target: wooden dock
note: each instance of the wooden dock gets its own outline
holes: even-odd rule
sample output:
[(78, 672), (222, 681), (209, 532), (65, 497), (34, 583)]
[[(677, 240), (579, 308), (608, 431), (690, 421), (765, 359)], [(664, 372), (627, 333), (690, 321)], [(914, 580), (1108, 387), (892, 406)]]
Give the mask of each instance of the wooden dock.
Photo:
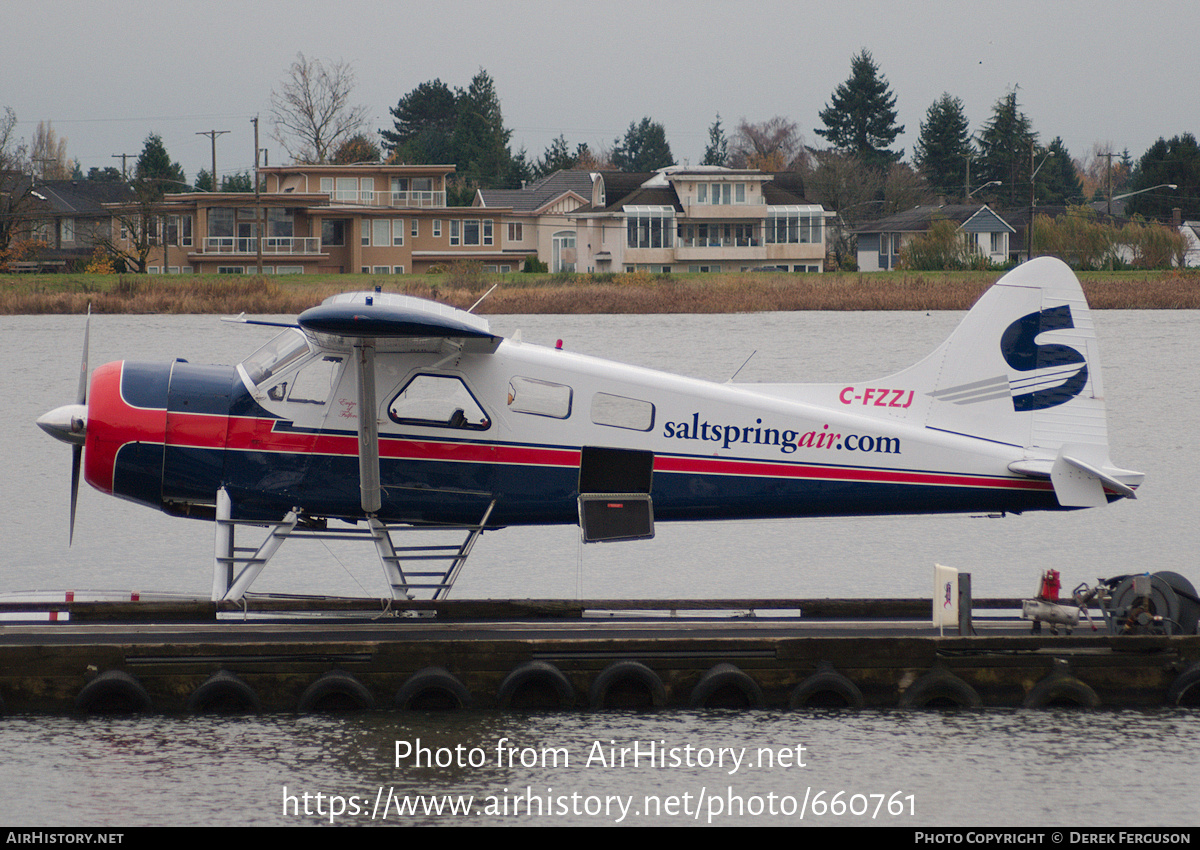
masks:
[(42, 616), (44, 621), (0, 625), (0, 698), (7, 713), (315, 711), (366, 709), (594, 710), (616, 708), (736, 708), (1129, 707), (1200, 704), (1200, 635), (1117, 634), (1083, 625), (1070, 634), (1032, 633), (1030, 623), (988, 616), (1020, 608), (1020, 600), (974, 600), (973, 627), (941, 633), (930, 625), (931, 600), (534, 600), (382, 602), (378, 600), (259, 599), (228, 609), (205, 601), (4, 603), (0, 613)]

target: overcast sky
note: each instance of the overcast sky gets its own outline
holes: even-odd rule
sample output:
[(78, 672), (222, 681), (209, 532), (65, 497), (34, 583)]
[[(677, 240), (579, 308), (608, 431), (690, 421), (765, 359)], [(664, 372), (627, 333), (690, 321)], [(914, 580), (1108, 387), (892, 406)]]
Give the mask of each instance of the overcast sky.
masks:
[(1050, 0), (867, 2), (612, 0), (504, 0), (261, 2), (254, 0), (44, 0), (6, 3), (0, 28), (0, 103), (17, 111), (20, 135), (29, 139), (39, 120), (49, 120), (84, 169), (120, 164), (113, 154), (139, 154), (147, 134), (157, 132), (191, 179), (210, 162), (209, 130), (229, 130), (216, 142), (220, 174), (253, 167), (252, 117), (259, 114), (272, 165), (285, 162), (281, 146), (269, 138), (270, 94), (300, 50), (310, 57), (350, 61), (357, 75), (356, 102), (366, 105), (374, 130), (393, 126), (388, 110), (421, 82), (439, 78), (452, 87), (465, 87), (481, 67), (494, 77), (514, 152), (524, 147), (535, 160), (556, 136), (606, 149), (643, 115), (663, 124), (677, 161), (699, 162), (716, 114), (730, 134), (740, 118), (759, 123), (779, 114), (796, 123), (808, 145), (820, 145), (818, 113), (849, 74), (851, 57), (866, 47), (891, 85), (905, 132), (897, 142), (909, 157), (927, 109), (944, 91), (962, 99), (973, 131), (987, 121), (997, 100), (1013, 89), (1043, 144), (1060, 135), (1074, 158), (1088, 156), (1096, 142), (1139, 157), (1157, 138), (1200, 132), (1200, 97), (1195, 96), (1200, 65), (1200, 2), (1185, 0), (1130, 2)]

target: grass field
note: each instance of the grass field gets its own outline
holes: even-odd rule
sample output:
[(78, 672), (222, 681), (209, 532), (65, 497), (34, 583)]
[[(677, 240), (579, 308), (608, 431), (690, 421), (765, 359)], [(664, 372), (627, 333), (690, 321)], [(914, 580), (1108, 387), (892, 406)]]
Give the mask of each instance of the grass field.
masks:
[[(814, 274), (756, 273), (653, 275), (641, 272), (606, 275), (493, 274), (452, 272), (444, 274), (384, 276), (376, 275), (235, 276), (201, 275), (0, 275), (0, 315), (82, 313), (90, 307), (95, 313), (296, 314), (335, 293), (375, 288), (428, 298), (467, 309), (495, 284), (496, 288), (475, 310), (481, 314), (708, 313), (814, 310), (966, 310), (1000, 274), (988, 272), (895, 272)], [(1200, 270), (1087, 272), (1079, 275), (1093, 309), (1200, 309)]]

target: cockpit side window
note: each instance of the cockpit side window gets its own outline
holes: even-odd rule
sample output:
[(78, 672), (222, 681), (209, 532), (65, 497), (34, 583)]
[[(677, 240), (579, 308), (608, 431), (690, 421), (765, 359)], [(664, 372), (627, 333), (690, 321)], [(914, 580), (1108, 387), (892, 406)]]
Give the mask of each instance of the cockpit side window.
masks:
[(343, 358), (338, 356), (328, 355), (313, 360), (300, 368), (292, 377), (290, 388), (287, 393), (288, 401), (312, 404), (324, 404), (329, 398), (340, 374)]
[(413, 377), (391, 401), (388, 407), (389, 418), (398, 424), (476, 430), (484, 430), (490, 427), (490, 420), (462, 380), (454, 376), (421, 374)]

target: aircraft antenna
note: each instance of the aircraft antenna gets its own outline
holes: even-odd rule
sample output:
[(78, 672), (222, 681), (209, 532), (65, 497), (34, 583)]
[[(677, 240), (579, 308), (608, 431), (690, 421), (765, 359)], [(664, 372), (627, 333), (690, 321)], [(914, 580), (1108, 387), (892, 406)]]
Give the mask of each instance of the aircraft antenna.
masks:
[(725, 383), (732, 383), (736, 377), (749, 362), (757, 352), (755, 348), (741, 365)]
[(470, 313), (492, 293), (499, 284), (497, 282), (466, 311), (466, 312)]

